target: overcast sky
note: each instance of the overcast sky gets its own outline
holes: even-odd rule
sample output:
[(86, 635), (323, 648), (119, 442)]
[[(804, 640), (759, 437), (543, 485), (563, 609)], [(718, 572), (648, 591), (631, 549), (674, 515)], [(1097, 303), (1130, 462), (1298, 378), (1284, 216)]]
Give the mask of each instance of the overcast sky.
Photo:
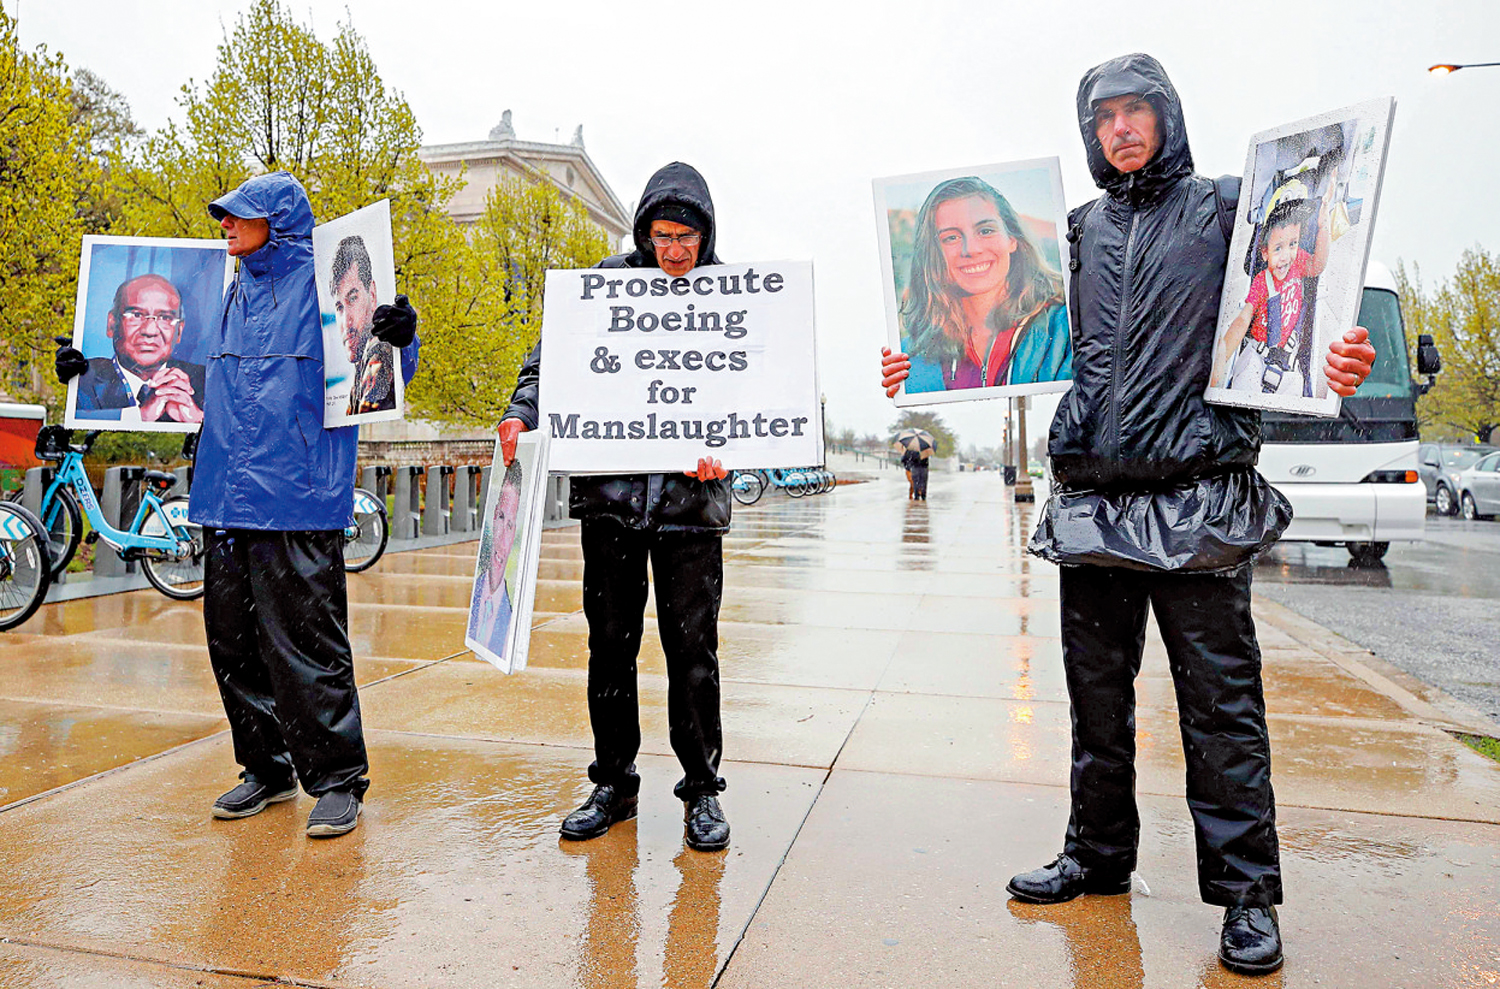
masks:
[[(1075, 120), (1074, 97), (1080, 74), (1103, 59), (1139, 49), (1159, 57), (1182, 94), (1190, 142), (1199, 171), (1211, 175), (1242, 172), (1248, 139), (1255, 131), (1376, 96), (1396, 96), (1399, 105), (1371, 257), (1420, 264), (1429, 281), (1449, 274), (1465, 247), (1499, 249), (1500, 185), (1495, 179), (1500, 68), (1469, 70), (1438, 80), (1424, 71), (1432, 62), (1500, 62), (1500, 4), (1492, 0), (1362, 0), (1244, 5), (1197, 2), (863, 3), (767, 0), (751, 3), (497, 3), (492, 0), (294, 0), (287, 6), (326, 40), (347, 17), (366, 39), (387, 85), (405, 94), (429, 144), (481, 140), (509, 108), (520, 140), (566, 142), (582, 123), (588, 151), (622, 202), (632, 203), (655, 168), (677, 158), (702, 170), (716, 199), (721, 257), (735, 261), (811, 258), (815, 263), (820, 364), (830, 421), (862, 431), (883, 431), (897, 415), (877, 387), (879, 348), (885, 339), (871, 178), (1049, 155), (1061, 156), (1066, 201), (1074, 206), (1094, 196)], [(19, 18), (23, 45), (45, 44), (126, 94), (138, 123), (155, 129), (174, 115), (178, 88), (212, 73), (217, 43), (247, 2), (231, 0), (2, 0)], [(939, 408), (965, 444), (994, 445), (1000, 436), (1001, 403), (963, 403)]]

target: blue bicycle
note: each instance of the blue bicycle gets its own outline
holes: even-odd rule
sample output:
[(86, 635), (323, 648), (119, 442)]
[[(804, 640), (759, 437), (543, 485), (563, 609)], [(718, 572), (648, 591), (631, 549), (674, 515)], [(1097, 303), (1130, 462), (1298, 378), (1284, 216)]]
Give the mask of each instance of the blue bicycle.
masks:
[[(38, 459), (60, 464), (45, 491), (37, 514), (49, 539), (52, 577), (62, 572), (76, 553), (82, 534), (82, 518), (86, 515), (92, 528), (90, 540), (101, 540), (117, 552), (124, 561), (138, 560), (147, 579), (159, 591), (176, 600), (191, 600), (204, 594), (204, 542), (201, 528), (188, 520), (188, 498), (166, 496), (177, 480), (173, 474), (146, 470), (139, 508), (128, 529), (116, 529), (105, 518), (83, 467), (83, 458), (98, 437), (99, 431), (87, 432), (82, 445), (72, 445), (72, 430), (52, 424), (39, 430), (35, 453)], [(195, 433), (185, 442), (185, 451), (194, 445)]]
[(26, 621), (37, 609), (45, 598), (51, 579), (48, 544), (40, 520), (20, 505), (8, 502), (0, 502), (0, 631), (15, 627)]

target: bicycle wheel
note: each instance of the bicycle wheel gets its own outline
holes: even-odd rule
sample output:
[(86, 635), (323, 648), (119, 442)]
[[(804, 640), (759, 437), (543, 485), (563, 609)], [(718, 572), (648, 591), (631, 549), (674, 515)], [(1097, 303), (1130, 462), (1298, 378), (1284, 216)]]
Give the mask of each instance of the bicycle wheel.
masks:
[(63, 572), (74, 557), (82, 535), (82, 515), (74, 493), (69, 488), (59, 488), (54, 496), (41, 512), (41, 520), (48, 534), (53, 579)]
[(159, 537), (176, 536), (181, 544), (188, 544), (183, 552), (156, 550), (144, 550), (140, 557), (143, 571), (149, 582), (164, 595), (177, 600), (191, 600), (205, 594), (205, 544), (201, 527), (187, 520), (189, 498), (183, 497), (165, 499), (160, 509), (151, 513), (142, 524), (141, 535)]
[(51, 582), (50, 550), (43, 526), (32, 513), (15, 503), (0, 501), (0, 631), (19, 626), (33, 615), (44, 599)]
[(345, 530), (344, 565), (347, 572), (362, 572), (371, 568), (379, 561), (388, 544), (389, 530), (384, 505), (370, 491), (356, 487), (354, 498), (354, 525)]
[(757, 472), (736, 472), (731, 485), (733, 495), (736, 501), (743, 505), (752, 505), (758, 501), (764, 490), (764, 485)]
[(800, 498), (807, 494), (809, 485), (805, 472), (798, 470), (787, 472), (784, 477), (786, 493), (793, 498)]

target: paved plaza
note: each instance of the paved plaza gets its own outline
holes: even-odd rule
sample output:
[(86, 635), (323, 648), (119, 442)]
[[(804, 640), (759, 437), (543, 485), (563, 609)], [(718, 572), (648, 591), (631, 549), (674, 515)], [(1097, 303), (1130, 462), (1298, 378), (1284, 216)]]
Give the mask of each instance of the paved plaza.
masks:
[(1043, 908), (1011, 902), (1003, 887), (1013, 873), (1046, 863), (1059, 849), (1068, 811), (1069, 719), (1059, 653), (1057, 569), (1024, 553), (1036, 508), (1013, 505), (997, 474), (934, 474), (927, 503), (910, 503), (892, 470), (800, 501), (776, 493), (737, 514), (726, 544), (721, 640), (729, 850), (706, 854), (686, 850), (666, 722), (665, 667), (651, 607), (640, 663), (643, 741), (640, 817), (589, 843), (560, 842), (556, 825), (587, 793), (586, 636), (577, 527), (545, 533), (529, 669), (506, 677), (462, 648), (476, 543), (392, 555), (350, 581), (351, 629), (373, 781), (361, 826), (346, 838), (310, 842), (301, 829), (314, 801), (305, 795), (241, 822), (212, 820), (208, 807), (237, 774), (205, 643), (200, 603), (175, 603), (149, 590), (49, 605), (20, 630), (0, 636), (0, 988), (237, 989), (273, 984), (403, 989), (459, 987), (900, 987), (1487, 987), (1500, 985), (1500, 768), (1443, 731), (1480, 723), (1466, 708), (1269, 599), (1258, 601), (1287, 900), (1280, 913), (1288, 960), (1284, 971), (1256, 981), (1227, 974), (1215, 960), (1220, 912), (1199, 902), (1171, 680), (1153, 629), (1138, 687), (1138, 782), (1144, 834), (1135, 892)]

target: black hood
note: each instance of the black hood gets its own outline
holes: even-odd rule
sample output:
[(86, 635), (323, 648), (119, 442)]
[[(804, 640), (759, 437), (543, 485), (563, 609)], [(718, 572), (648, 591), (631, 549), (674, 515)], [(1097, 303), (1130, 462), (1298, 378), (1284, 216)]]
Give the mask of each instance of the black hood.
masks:
[[(651, 221), (662, 207), (674, 207), (702, 217), (706, 229), (699, 230), (703, 236), (698, 255), (698, 265), (721, 263), (715, 254), (715, 224), (713, 203), (705, 180), (695, 168), (682, 162), (674, 162), (659, 169), (648, 182), (634, 216), (633, 237), (636, 249), (626, 263), (632, 267), (658, 267), (649, 234)], [(679, 214), (666, 217), (677, 222), (687, 221)], [(700, 224), (696, 221), (688, 224), (696, 227)]]
[[(1137, 53), (1112, 59), (1086, 72), (1079, 85), (1077, 103), (1080, 130), (1086, 147), (1091, 172), (1098, 186), (1118, 198), (1154, 199), (1164, 188), (1193, 171), (1193, 162), (1187, 139), (1180, 98), (1160, 63), (1148, 55)], [(1139, 94), (1147, 98), (1155, 110), (1163, 130), (1163, 144), (1156, 156), (1141, 169), (1127, 176), (1110, 165), (1096, 136), (1093, 115), (1095, 105), (1100, 101), (1129, 94)]]

